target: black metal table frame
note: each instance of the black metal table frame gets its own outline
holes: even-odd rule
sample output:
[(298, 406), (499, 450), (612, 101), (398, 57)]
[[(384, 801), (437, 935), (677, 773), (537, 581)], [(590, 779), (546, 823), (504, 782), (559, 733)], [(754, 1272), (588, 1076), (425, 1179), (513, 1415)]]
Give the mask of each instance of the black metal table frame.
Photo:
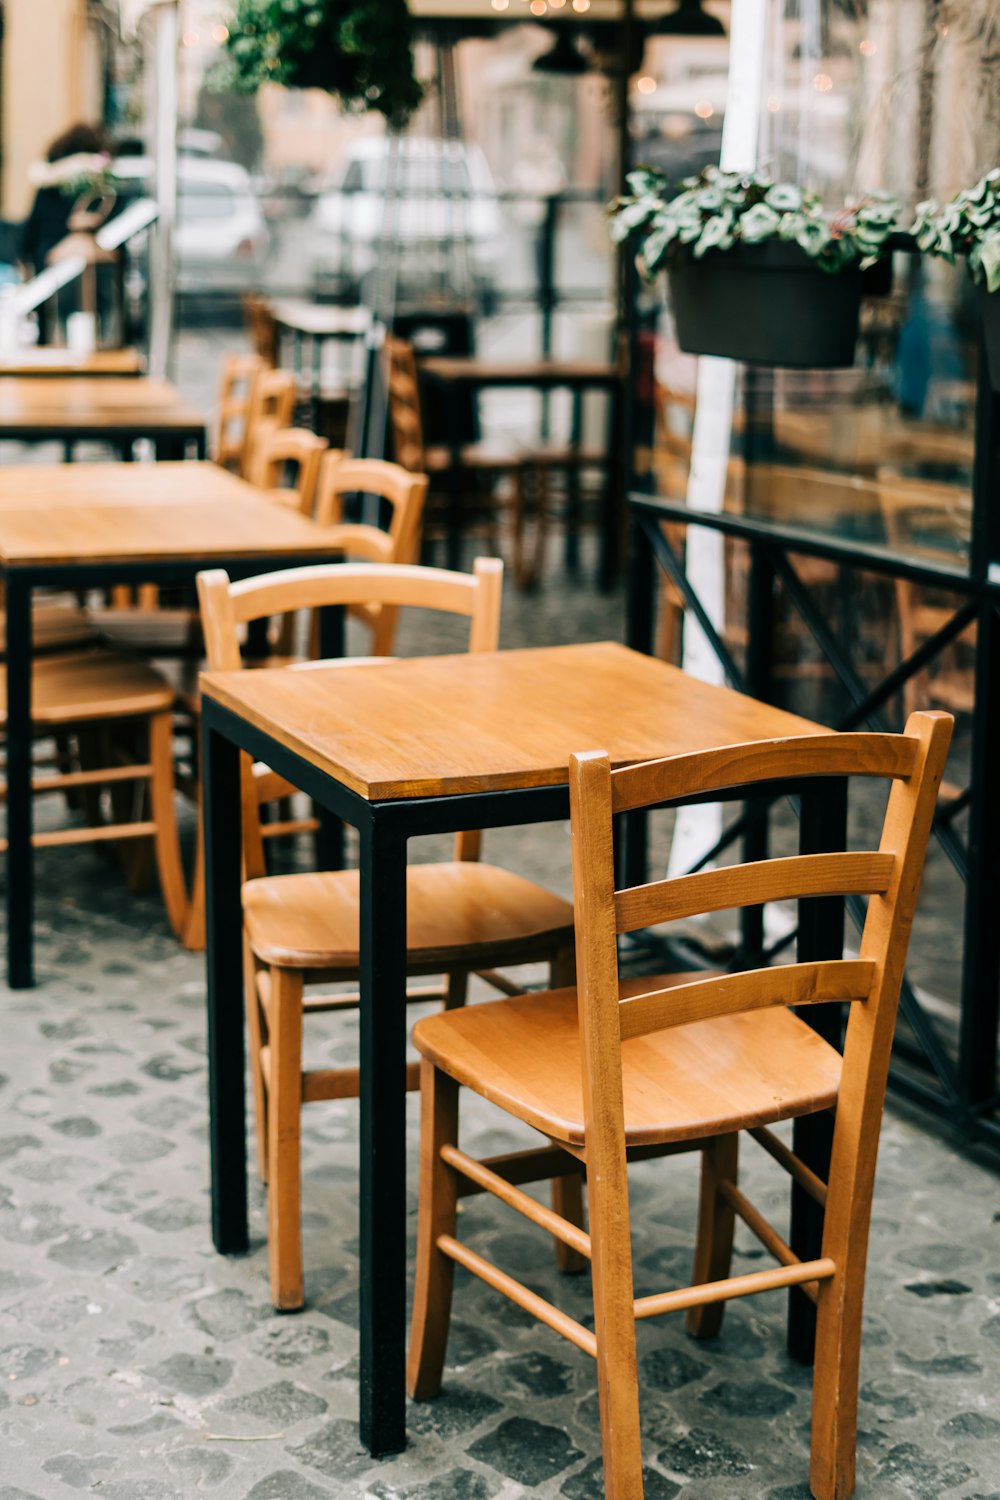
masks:
[[(421, 835), (566, 820), (569, 800), (568, 785), (370, 802), (206, 694), (202, 706), (203, 809), (206, 853), (208, 1028), (213, 1242), (222, 1254), (248, 1249), (246, 1116), (242, 967), (240, 750), (262, 761), (309, 796), (316, 805), (358, 829), (360, 873), (360, 1432), (363, 1443), (375, 1457), (398, 1452), (405, 1446), (405, 1222), (406, 872), (408, 839)], [(801, 789), (803, 853), (843, 847), (846, 819), (846, 787), (830, 780)], [(840, 956), (843, 939), (843, 903), (834, 897), (800, 903), (800, 954), (803, 959)], [(814, 1255), (821, 1223), (812, 1200), (798, 1188), (792, 1188), (792, 1244), (804, 1259)], [(795, 1287), (790, 1298), (789, 1347), (801, 1360), (811, 1358), (815, 1308)], [(797, 1123), (796, 1145), (815, 1160), (829, 1149), (831, 1122), (824, 1116)], [(812, 1007), (810, 1013), (827, 1036), (839, 1038), (842, 1007)]]
[[(957, 1064), (953, 1061), (909, 981), (904, 980), (900, 1011), (915, 1036), (912, 1046), (897, 1036), (896, 1057), (931, 1072), (930, 1083), (896, 1067), (889, 1077), (893, 1088), (969, 1136), (1000, 1150), (1000, 1122), (988, 1117), (997, 1110), (997, 1030), (1000, 1017), (1000, 927), (995, 914), (996, 891), (1000, 888), (1000, 782), (995, 769), (1000, 760), (1000, 580), (989, 564), (1000, 555), (1000, 525), (994, 507), (975, 506), (970, 568), (897, 553), (888, 548), (738, 514), (695, 511), (682, 502), (636, 492), (628, 496), (632, 530), (628, 639), (636, 650), (652, 648), (654, 559), (671, 579), (706, 636), (732, 687), (768, 702), (771, 698), (770, 664), (775, 582), (779, 582), (853, 704), (836, 728), (889, 728), (880, 712), (899, 690), (974, 622), (977, 635), (970, 785), (959, 799), (938, 809), (933, 834), (966, 886), (961, 1018)], [(906, 579), (954, 593), (961, 601), (945, 625), (873, 685), (862, 680), (828, 620), (810, 597), (791, 559), (796, 554), (822, 558), (844, 567)], [(664, 533), (662, 522), (705, 528), (749, 543), (748, 671), (741, 673), (686, 574), (683, 558)], [(976, 493), (988, 493), (992, 442), (977, 445)], [(969, 808), (969, 839), (964, 845), (953, 828), (956, 815)], [(766, 844), (766, 829), (751, 830), (746, 821), (728, 834), (748, 836)], [(995, 398), (980, 390), (980, 430), (987, 426), (982, 412)], [(856, 901), (847, 905), (855, 921), (863, 914)]]
[(342, 560), (342, 553), (325, 554), (315, 552), (225, 557), (216, 554), (199, 560), (43, 563), (21, 566), (0, 566), (0, 575), (5, 591), (7, 646), (6, 690), (7, 804), (6, 909), (8, 941), (7, 967), (8, 983), (11, 989), (31, 988), (35, 983), (33, 926), (34, 902), (32, 775), (31, 674), (32, 649), (31, 600), (35, 588), (61, 587), (71, 591), (122, 584), (193, 584), (197, 573), (208, 567), (224, 567), (233, 578), (252, 576), (275, 569)]

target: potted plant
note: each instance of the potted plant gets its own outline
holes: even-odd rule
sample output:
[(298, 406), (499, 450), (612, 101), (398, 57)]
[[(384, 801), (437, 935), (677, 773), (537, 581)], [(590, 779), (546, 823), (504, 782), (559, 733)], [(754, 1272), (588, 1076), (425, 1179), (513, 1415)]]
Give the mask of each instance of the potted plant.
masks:
[(897, 223), (898, 203), (888, 194), (875, 193), (833, 215), (827, 212), (814, 192), (756, 174), (745, 176), (707, 167), (672, 196), (663, 175), (645, 167), (628, 174), (629, 194), (611, 205), (613, 239), (638, 243), (638, 266), (648, 280), (666, 267), (679, 344), (686, 352), (718, 355), (754, 363), (810, 368), (829, 368), (853, 364), (865, 270), (886, 257), (889, 238)]
[(972, 277), (977, 286), (988, 370), (992, 389), (1000, 393), (1000, 167), (986, 173), (974, 187), (960, 191), (942, 207), (932, 200), (919, 204), (911, 232), (921, 252), (937, 254), (953, 265), (958, 254), (966, 254)]
[(225, 44), (231, 64), (226, 82), (239, 92), (254, 92), (265, 81), (300, 88), (316, 87), (338, 96), (348, 108), (380, 111), (395, 128), (404, 125), (423, 98), (423, 90), (414, 73), (412, 21), (405, 0), (236, 0), (234, 12), (227, 20), (228, 34)]

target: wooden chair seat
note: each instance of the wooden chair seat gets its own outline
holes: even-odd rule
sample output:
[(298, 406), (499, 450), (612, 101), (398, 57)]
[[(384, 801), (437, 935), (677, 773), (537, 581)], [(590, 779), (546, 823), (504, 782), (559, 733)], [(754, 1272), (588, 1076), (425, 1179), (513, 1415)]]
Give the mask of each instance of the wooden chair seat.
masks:
[[(622, 1042), (625, 1136), (628, 1147), (702, 1138), (761, 1125), (828, 1107), (836, 1101), (842, 1060), (838, 1052), (788, 1009), (722, 1016)], [(423, 1018), (413, 1032), (417, 1050), (456, 1079), (552, 1139), (579, 1147), (584, 1146), (584, 1109), (576, 987), (477, 1005), (464, 1011)], [(706, 977), (688, 973), (632, 981), (621, 987), (624, 996)], [(537, 1077), (524, 1065), (528, 1056), (537, 1059)]]
[[(34, 662), (32, 676), (32, 720), (37, 726), (69, 725), (97, 719), (127, 718), (167, 712), (172, 706), (173, 690), (157, 671), (143, 663), (110, 651), (96, 649), (88, 652), (42, 658)], [(0, 667), (0, 723), (6, 723), (6, 667)]]
[[(87, 645), (96, 639), (96, 632), (85, 610), (71, 596), (35, 599), (32, 608), (32, 652), (64, 651)], [(6, 655), (6, 618), (0, 612), (0, 654)]]
[[(538, 937), (539, 958), (548, 956), (561, 937), (572, 943), (573, 915), (572, 904), (509, 870), (473, 861), (412, 865), (407, 874), (408, 965), (433, 972), (459, 963), (466, 968), (527, 961), (532, 937)], [(312, 970), (355, 969), (358, 963), (359, 875), (354, 870), (281, 876), (250, 881), (242, 888), (246, 934), (256, 957), (263, 963)]]

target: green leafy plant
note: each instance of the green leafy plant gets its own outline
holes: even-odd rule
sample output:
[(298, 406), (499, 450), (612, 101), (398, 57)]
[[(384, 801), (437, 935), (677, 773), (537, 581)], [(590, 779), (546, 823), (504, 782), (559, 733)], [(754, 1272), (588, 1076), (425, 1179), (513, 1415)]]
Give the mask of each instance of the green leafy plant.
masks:
[(293, 87), (316, 87), (337, 95), (349, 109), (380, 111), (395, 127), (403, 125), (423, 99), (423, 89), (414, 73), (412, 21), (405, 0), (236, 0), (235, 10), (227, 20), (229, 34), (225, 44), (230, 65), (226, 78), (218, 81), (239, 92), (252, 93), (266, 81)]
[(957, 254), (966, 254), (974, 280), (992, 294), (1000, 289), (1000, 167), (986, 174), (974, 187), (962, 190), (941, 207), (932, 199), (918, 204), (911, 232), (920, 251), (937, 255), (954, 265)]
[(681, 191), (671, 195), (666, 177), (651, 168), (640, 167), (627, 176), (630, 192), (610, 205), (612, 239), (617, 243), (637, 242), (639, 267), (649, 280), (664, 266), (702, 257), (710, 251), (727, 251), (737, 245), (757, 245), (769, 240), (797, 244), (822, 270), (831, 273), (873, 265), (883, 255), (890, 235), (897, 227), (899, 204), (890, 194), (875, 192), (831, 215), (815, 193), (789, 183), (775, 183), (762, 174), (745, 176), (710, 167), (681, 183)]

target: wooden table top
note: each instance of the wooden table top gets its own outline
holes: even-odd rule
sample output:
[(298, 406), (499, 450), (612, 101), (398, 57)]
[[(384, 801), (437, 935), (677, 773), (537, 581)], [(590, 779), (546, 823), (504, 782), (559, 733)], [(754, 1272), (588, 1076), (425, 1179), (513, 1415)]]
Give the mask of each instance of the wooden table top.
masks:
[(303, 299), (279, 298), (269, 302), (270, 311), (276, 322), (283, 328), (312, 337), (359, 337), (367, 331), (371, 324), (370, 309), (358, 306), (349, 307), (311, 302)]
[(203, 561), (207, 567), (213, 560), (307, 554), (330, 555), (326, 530), (287, 506), (277, 505), (257, 488), (210, 463), (28, 465), (0, 468), (0, 567), (155, 561)]
[(32, 375), (0, 375), (0, 437), (5, 429), (51, 431), (56, 437), (70, 430), (83, 434), (89, 429), (105, 432), (120, 427), (124, 432), (140, 428), (145, 432), (205, 429), (205, 414), (189, 404), (169, 382), (140, 377), (89, 376), (85, 375), (55, 376), (42, 380)]
[(98, 350), (86, 355), (76, 354), (63, 347), (38, 346), (22, 348), (14, 355), (0, 356), (0, 375), (42, 375), (51, 376), (68, 375), (133, 376), (143, 373), (144, 363), (141, 353), (132, 347), (110, 350)]
[(704, 684), (667, 664), (614, 643), (601, 643), (400, 660), (375, 666), (336, 666), (201, 674), (202, 691), (325, 773), (371, 801), (566, 784), (570, 753), (597, 748), (607, 750), (615, 765), (746, 741), (822, 732), (822, 727), (724, 688)]
[(511, 361), (484, 360), (473, 356), (418, 356), (418, 367), (421, 373), (435, 380), (485, 386), (571, 387), (588, 385), (613, 386), (620, 378), (620, 372), (614, 364), (607, 362), (542, 359)]

